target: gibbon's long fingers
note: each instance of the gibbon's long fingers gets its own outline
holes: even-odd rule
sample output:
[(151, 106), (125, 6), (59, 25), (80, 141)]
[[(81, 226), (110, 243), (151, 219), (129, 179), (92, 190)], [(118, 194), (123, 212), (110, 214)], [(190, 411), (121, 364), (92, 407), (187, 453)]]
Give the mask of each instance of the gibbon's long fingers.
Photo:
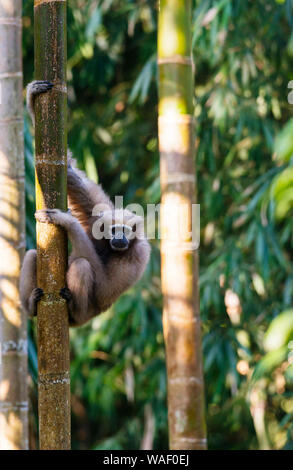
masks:
[(65, 300), (69, 302), (72, 300), (72, 294), (70, 290), (66, 287), (65, 287), (60, 290), (60, 296)]
[(40, 301), (44, 294), (43, 290), (41, 288), (35, 287), (37, 288), (34, 288), (30, 296), (29, 301), (29, 308), (31, 316), (36, 316), (37, 314), (37, 305), (39, 301)]

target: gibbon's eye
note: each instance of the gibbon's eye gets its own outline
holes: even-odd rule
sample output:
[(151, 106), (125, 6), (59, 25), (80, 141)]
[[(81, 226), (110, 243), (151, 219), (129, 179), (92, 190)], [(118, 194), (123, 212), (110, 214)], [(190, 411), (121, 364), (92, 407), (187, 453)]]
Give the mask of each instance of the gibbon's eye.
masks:
[(135, 232), (136, 232), (137, 226), (135, 223), (132, 228), (132, 231)]
[(104, 222), (100, 227), (100, 231), (103, 232), (104, 232)]
[(130, 239), (132, 234), (132, 228), (129, 226), (128, 225), (124, 225), (123, 228), (123, 234), (124, 234), (126, 238)]

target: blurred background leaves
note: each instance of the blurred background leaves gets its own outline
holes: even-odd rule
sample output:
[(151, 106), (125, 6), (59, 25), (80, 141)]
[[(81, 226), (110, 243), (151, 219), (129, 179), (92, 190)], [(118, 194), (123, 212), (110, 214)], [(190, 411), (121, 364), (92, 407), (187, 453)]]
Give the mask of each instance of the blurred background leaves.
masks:
[[(292, 106), (288, 101), (288, 82), (293, 79), (293, 0), (195, 0), (193, 4), (193, 47), (195, 67), (195, 102), (198, 199), (201, 206), (200, 284), (209, 449), (293, 449), (293, 393), (292, 298), (293, 294), (292, 233), (293, 176), (292, 171)], [(92, 179), (100, 181), (111, 196), (124, 195), (124, 202), (158, 203), (160, 199), (158, 150), (157, 146), (156, 31), (157, 2), (153, 0), (72, 0), (68, 7), (68, 117), (69, 145), (80, 166)], [(72, 359), (72, 415), (73, 449), (126, 449), (143, 448), (146, 442), (155, 449), (168, 448), (165, 363), (161, 318), (159, 243), (153, 240), (151, 262), (142, 281), (119, 300), (112, 309), (82, 328), (71, 331)], [(27, 246), (35, 245), (33, 151), (30, 122), (25, 114)], [(23, 13), (24, 39), (24, 85), (33, 79), (33, 0), (25, 0)], [(35, 327), (31, 327), (30, 349), (30, 367), (32, 378), (32, 413), (36, 415), (36, 367)], [(32, 420), (31, 443), (36, 432), (36, 421)]]

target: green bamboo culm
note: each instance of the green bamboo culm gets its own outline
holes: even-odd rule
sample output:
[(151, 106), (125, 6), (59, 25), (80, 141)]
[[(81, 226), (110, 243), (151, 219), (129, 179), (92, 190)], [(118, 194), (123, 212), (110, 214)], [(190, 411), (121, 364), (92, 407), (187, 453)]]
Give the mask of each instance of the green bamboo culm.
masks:
[(193, 105), (193, 96), (194, 90), (191, 48), (191, 0), (160, 0), (159, 11), (158, 46), (159, 88), (159, 125), (160, 173), (162, 195), (161, 208), (161, 256), (162, 288), (164, 300), (163, 315), (163, 323), (167, 362), (169, 443), (172, 450), (206, 449), (206, 433), (204, 403), (204, 390), (202, 364), (201, 330), (200, 325), (198, 283), (198, 254), (196, 241), (192, 235), (194, 208), (196, 201), (195, 155)]
[[(67, 263), (67, 237), (62, 228), (49, 224), (37, 222), (37, 285), (44, 290), (44, 296), (38, 305), (38, 361), (39, 431), (40, 449), (70, 449), (70, 385), (69, 362), (69, 338), (68, 315), (66, 302), (59, 295), (60, 289), (65, 286)], [(36, 202), (37, 210), (57, 208), (63, 211), (67, 210), (67, 133), (66, 128), (67, 110), (66, 71), (66, 14), (67, 2), (63, 0), (34, 0), (35, 47), (35, 79), (46, 80), (54, 84), (53, 90), (36, 97), (35, 104), (36, 119), (35, 128), (36, 172)]]

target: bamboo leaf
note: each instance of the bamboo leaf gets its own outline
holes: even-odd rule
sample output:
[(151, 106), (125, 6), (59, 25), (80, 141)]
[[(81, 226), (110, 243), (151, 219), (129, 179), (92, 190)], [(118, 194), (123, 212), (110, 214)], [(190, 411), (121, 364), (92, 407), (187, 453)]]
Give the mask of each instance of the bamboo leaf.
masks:
[(156, 69), (156, 64), (155, 55), (152, 55), (146, 63), (141, 71), (134, 84), (130, 93), (129, 102), (132, 103), (137, 99), (139, 100), (139, 103), (143, 104), (147, 97), (151, 82), (155, 75)]
[(276, 367), (280, 366), (287, 356), (288, 352), (288, 348), (285, 346), (278, 349), (268, 352), (260, 361), (256, 366), (253, 373), (252, 378), (252, 382), (257, 381), (270, 374), (276, 369)]
[(293, 155), (293, 141), (292, 137), (293, 133), (293, 119), (291, 119), (283, 129), (277, 137), (275, 141), (275, 151), (279, 159), (283, 162), (288, 162)]
[(280, 314), (272, 321), (265, 336), (264, 342), (264, 346), (267, 351), (271, 351), (284, 346), (288, 344), (291, 339), (293, 339), (293, 310), (289, 309)]

